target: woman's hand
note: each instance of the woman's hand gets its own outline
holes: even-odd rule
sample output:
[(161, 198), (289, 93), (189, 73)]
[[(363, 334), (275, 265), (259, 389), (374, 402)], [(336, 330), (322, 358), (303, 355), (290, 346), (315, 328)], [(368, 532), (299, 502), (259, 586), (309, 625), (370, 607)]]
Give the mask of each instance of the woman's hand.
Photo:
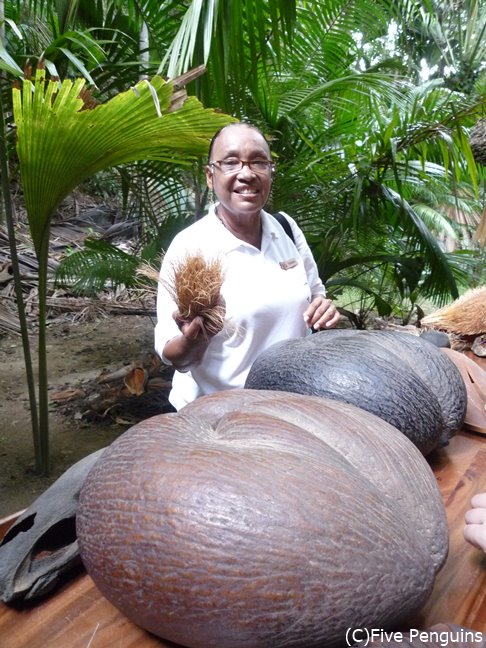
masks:
[(192, 320), (188, 321), (181, 318), (178, 311), (172, 315), (179, 328), (181, 335), (175, 337), (168, 341), (164, 348), (164, 357), (177, 369), (188, 369), (191, 365), (198, 364), (202, 359), (212, 336), (208, 335), (201, 317), (196, 317)]
[(485, 552), (486, 552), (486, 493), (481, 493), (474, 496), (471, 501), (471, 509), (466, 512), (465, 517), (464, 538), (475, 547)]
[(182, 335), (188, 340), (200, 342), (203, 338), (208, 342), (208, 336), (206, 332), (202, 318), (198, 316), (191, 320), (185, 320), (180, 317), (179, 311), (174, 311), (173, 317), (177, 324)]
[(340, 314), (332, 301), (321, 296), (320, 296), (313, 299), (311, 303), (304, 313), (304, 320), (310, 328), (316, 330), (328, 329), (336, 326), (340, 319)]

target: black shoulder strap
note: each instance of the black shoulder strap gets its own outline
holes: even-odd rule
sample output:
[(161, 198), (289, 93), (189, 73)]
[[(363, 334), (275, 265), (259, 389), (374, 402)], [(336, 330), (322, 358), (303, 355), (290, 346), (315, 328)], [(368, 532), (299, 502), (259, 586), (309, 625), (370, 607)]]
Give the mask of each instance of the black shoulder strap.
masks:
[(280, 223), (284, 230), (287, 235), (292, 241), (295, 245), (295, 241), (292, 229), (289, 222), (285, 216), (280, 212), (276, 212), (278, 213), (273, 214), (273, 217)]

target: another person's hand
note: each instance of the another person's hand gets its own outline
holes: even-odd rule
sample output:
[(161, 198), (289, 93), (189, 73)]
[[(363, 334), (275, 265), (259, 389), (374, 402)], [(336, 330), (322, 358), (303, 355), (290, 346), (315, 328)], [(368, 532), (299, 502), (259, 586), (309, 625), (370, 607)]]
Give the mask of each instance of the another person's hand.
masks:
[(466, 512), (465, 517), (466, 524), (464, 528), (464, 536), (467, 541), (475, 547), (486, 552), (486, 492), (477, 494), (471, 499), (471, 509)]
[(331, 328), (336, 326), (340, 319), (340, 314), (332, 301), (321, 296), (314, 298), (314, 299), (306, 310), (303, 315), (305, 321), (309, 327), (315, 330), (319, 330)]

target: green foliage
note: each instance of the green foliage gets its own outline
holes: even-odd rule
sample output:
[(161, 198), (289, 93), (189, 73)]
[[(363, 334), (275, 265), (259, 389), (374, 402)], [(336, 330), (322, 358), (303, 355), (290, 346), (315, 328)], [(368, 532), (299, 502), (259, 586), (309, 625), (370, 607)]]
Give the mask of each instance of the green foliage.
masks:
[(138, 258), (103, 240), (88, 238), (85, 241), (83, 250), (73, 252), (64, 258), (56, 270), (56, 281), (58, 285), (68, 286), (77, 294), (93, 296), (107, 288), (130, 287), (135, 285), (136, 270), (140, 262)]
[[(141, 72), (159, 69), (173, 76), (202, 63), (208, 72), (194, 82), (193, 89), (207, 106), (218, 106), (239, 117), (257, 122), (268, 134), (280, 168), (273, 192), (274, 207), (292, 212), (313, 242), (323, 275), (330, 279), (329, 268), (340, 267), (341, 257), (353, 259), (379, 252), (381, 245), (402, 258), (401, 267), (419, 257), (423, 260), (421, 278), (413, 294), (443, 302), (457, 294), (457, 269), (451, 270), (441, 242), (453, 236), (460, 247), (467, 239), (453, 217), (460, 217), (466, 193), (469, 228), (477, 224), (480, 211), (477, 171), (468, 143), (468, 130), (484, 109), (484, 91), (480, 94), (483, 63), (484, 4), (475, 0), (454, 13), (446, 11), (448, 3), (380, 0), (318, 0), (314, 2), (279, 0), (263, 3), (251, 0), (223, 3), (217, 0), (180, 2), (51, 1), (8, 4), (11, 18), (21, 34), (42, 34), (42, 49), (57, 67), (80, 71), (97, 85), (99, 97), (110, 97), (121, 88), (120, 69), (126, 83), (133, 83)], [(141, 165), (120, 167), (126, 198), (125, 217), (138, 222), (139, 251), (151, 241), (154, 249), (179, 226), (169, 227), (169, 220), (187, 222), (191, 212), (202, 213), (205, 204), (204, 181), (200, 173), (181, 173), (177, 167)], [(466, 93), (450, 83), (452, 67), (470, 70), (474, 82)], [(137, 47), (142, 23), (147, 26), (149, 38), (148, 58), (142, 63)], [(420, 62), (425, 55), (432, 70), (431, 81), (417, 82)], [(336, 238), (342, 247), (335, 257), (325, 257), (321, 250), (334, 247), (321, 242)], [(379, 263), (384, 279), (396, 283), (389, 270), (390, 266)], [(177, 201), (166, 200), (175, 184)], [(12, 28), (9, 43), (19, 42)], [(358, 264), (357, 273), (370, 269)], [(369, 233), (381, 231), (376, 241)]]
[(208, 143), (214, 131), (229, 121), (228, 117), (203, 108), (195, 98), (189, 97), (177, 111), (171, 104), (173, 92), (172, 85), (157, 77), (150, 81), (142, 81), (134, 88), (118, 95), (105, 104), (91, 105), (91, 97), (84, 92), (85, 80), (79, 79), (74, 82), (66, 80), (60, 85), (55, 81), (46, 81), (44, 69), (38, 67), (34, 84), (28, 79), (24, 80), (23, 90), (13, 88), (13, 104), (18, 140), (17, 149), (31, 234), (38, 254), (48, 233), (48, 222), (57, 205), (81, 182), (102, 169), (142, 159), (167, 161), (188, 164), (207, 152)]
[[(264, 62), (263, 73), (267, 61), (276, 64), (282, 63), (284, 47), (291, 45), (296, 17), (296, 0), (233, 0), (229, 3), (212, 0), (205, 2), (192, 0), (179, 20), (179, 26), (158, 71), (166, 73), (172, 78), (199, 64), (207, 65), (208, 75), (198, 83), (198, 93), (204, 102), (235, 114), (240, 107), (248, 106), (248, 99), (257, 92), (262, 72), (260, 62)], [(180, 10), (184, 3), (179, 3)]]
[[(291, 212), (305, 231), (329, 289), (342, 306), (357, 310), (362, 324), (369, 309), (406, 318), (424, 299), (441, 305), (469, 286), (484, 282), (484, 252), (472, 238), (484, 209), (485, 170), (475, 163), (468, 140), (471, 127), (485, 115), (486, 95), (485, 52), (486, 6), (483, 0), (451, 4), (449, 0), (267, 0), (183, 0), (6, 0), (5, 40), (0, 48), (0, 69), (17, 78), (27, 62), (35, 67), (42, 58), (52, 80), (42, 89), (29, 81), (16, 93), (16, 118), (20, 142), (19, 155), (33, 237), (39, 254), (45, 254), (52, 208), (78, 183), (110, 165), (116, 165), (125, 221), (138, 233), (133, 256), (157, 259), (177, 230), (205, 211), (207, 198), (203, 170), (206, 140), (220, 123), (202, 113), (195, 129), (205, 126), (203, 141), (190, 154), (154, 143), (150, 124), (167, 123), (166, 137), (174, 137), (187, 122), (155, 117), (154, 106), (171, 96), (171, 84), (143, 82), (137, 91), (148, 112), (136, 126), (119, 119), (113, 98), (126, 106), (137, 104), (137, 93), (127, 89), (159, 70), (171, 78), (202, 64), (206, 70), (188, 88), (205, 105), (258, 124), (268, 136), (279, 167), (269, 208)], [(66, 80), (79, 75), (89, 82), (98, 108), (81, 110), (83, 103), (78, 95), (83, 82)], [(104, 253), (114, 262), (106, 264), (97, 285), (106, 285), (109, 265), (119, 273), (123, 262), (112, 260), (113, 250), (99, 247), (97, 263), (102, 271)], [(5, 111), (7, 133), (13, 124), (11, 109)], [(138, 145), (148, 147), (147, 155), (133, 156)], [(96, 254), (87, 245), (94, 277)], [(194, 97), (185, 105), (189, 113), (199, 105)], [(30, 109), (42, 117), (34, 123), (28, 115)], [(52, 77), (57, 76), (67, 79), (58, 87)], [(43, 179), (49, 166), (54, 170), (47, 182)]]
[(166, 249), (176, 232), (204, 211), (207, 197), (207, 189), (201, 190), (202, 177), (201, 173), (202, 163), (198, 160), (189, 167), (160, 161), (143, 161), (134, 165), (126, 165), (120, 172), (130, 198), (125, 217), (137, 225), (138, 235), (138, 247), (144, 247), (156, 239), (161, 250)]

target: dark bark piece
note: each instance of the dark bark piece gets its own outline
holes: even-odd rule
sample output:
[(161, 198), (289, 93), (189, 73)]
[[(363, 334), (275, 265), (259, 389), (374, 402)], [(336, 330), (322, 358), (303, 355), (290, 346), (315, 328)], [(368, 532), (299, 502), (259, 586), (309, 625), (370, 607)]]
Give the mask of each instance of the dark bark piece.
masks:
[(81, 563), (75, 529), (75, 518), (78, 506), (80, 490), (89, 471), (101, 455), (104, 448), (89, 455), (75, 464), (64, 473), (23, 513), (9, 530), (0, 544), (0, 599), (6, 603), (33, 599), (46, 595), (58, 585), (63, 575)]

